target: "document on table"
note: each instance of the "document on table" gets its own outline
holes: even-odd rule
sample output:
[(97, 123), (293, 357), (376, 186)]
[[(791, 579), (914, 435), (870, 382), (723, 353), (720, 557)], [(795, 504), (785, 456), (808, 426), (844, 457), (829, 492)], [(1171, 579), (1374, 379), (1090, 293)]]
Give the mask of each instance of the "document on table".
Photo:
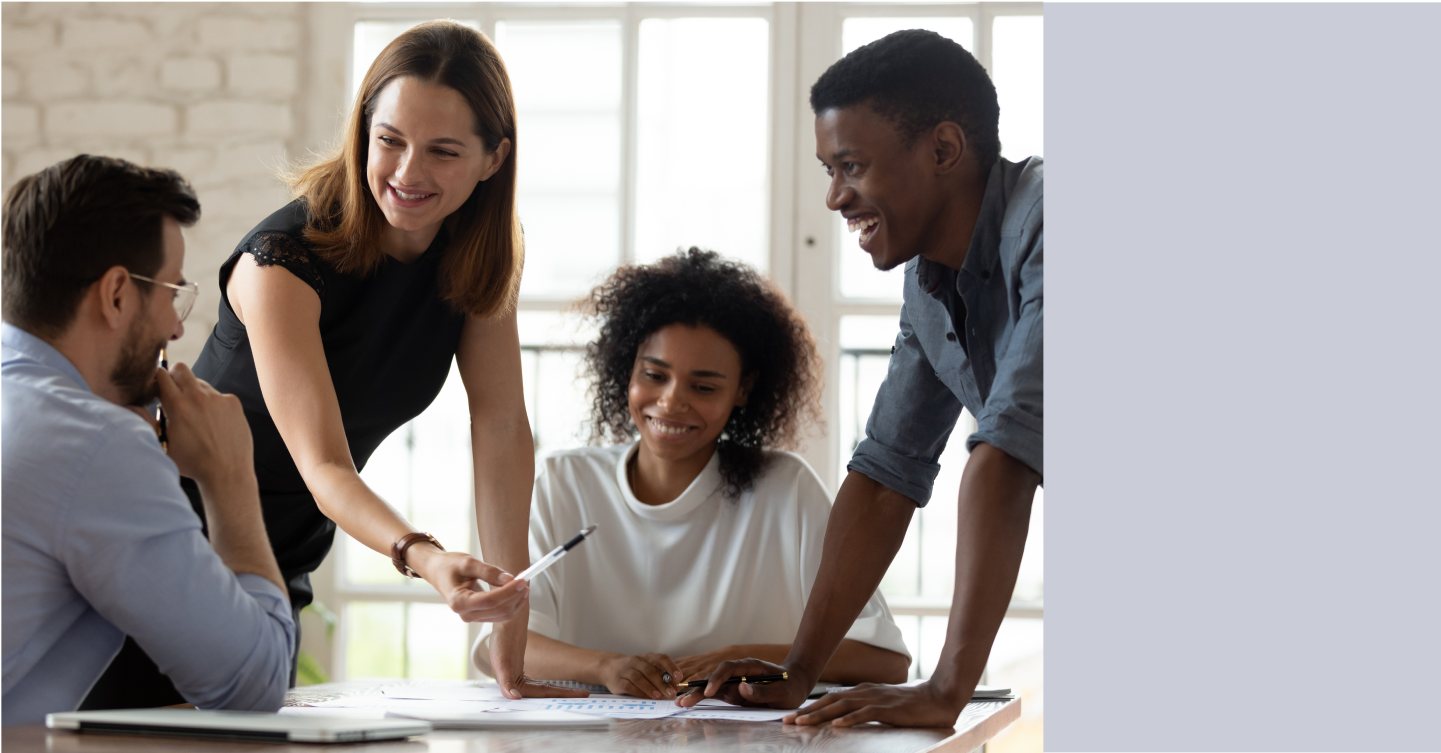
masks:
[(576, 713), (568, 711), (474, 711), (466, 712), (405, 710), (387, 712), (387, 716), (430, 721), (434, 727), (442, 729), (487, 729), (533, 727), (540, 728), (605, 728), (611, 723), (606, 716)]
[(353, 696), (321, 702), (310, 708), (315, 711), (293, 711), (288, 713), (323, 714), (325, 709), (343, 711), (346, 715), (365, 714), (406, 716), (430, 721), (438, 727), (473, 727), (482, 722), (488, 726), (505, 724), (498, 718), (513, 713), (518, 723), (523, 720), (521, 715), (532, 716), (537, 720), (545, 719), (547, 714), (573, 715), (577, 714), (622, 719), (689, 718), (765, 722), (778, 720), (792, 711), (734, 706), (715, 699), (705, 699), (693, 708), (678, 707), (672, 699), (654, 700), (607, 694), (594, 694), (587, 698), (530, 698), (517, 700), (505, 699), (494, 686), (444, 687), (410, 686), (384, 689), (380, 695)]
[(488, 686), (472, 687), (405, 687), (384, 689), (385, 696), (400, 701), (424, 701), (454, 703), (470, 703), (489, 706), (491, 710), (524, 711), (565, 711), (623, 718), (658, 718), (676, 715), (687, 710), (675, 705), (673, 700), (654, 700), (607, 694), (594, 694), (585, 698), (531, 698), (516, 700), (506, 699), (497, 688)]
[(465, 701), (508, 702), (512, 700), (503, 695), (498, 686), (492, 683), (482, 685), (458, 686), (447, 685), (443, 686), (421, 685), (394, 687), (385, 687), (380, 691), (387, 697), (401, 699), (409, 699), (433, 701)]
[(608, 726), (609, 720), (604, 716), (580, 714), (566, 711), (513, 711), (506, 709), (487, 708), (484, 704), (466, 703), (447, 703), (424, 701), (392, 700), (381, 697), (343, 699), (327, 702), (317, 706), (283, 707), (279, 713), (290, 715), (374, 719), (394, 718), (398, 717), (427, 720), (440, 729), (473, 729), (530, 727), (547, 728), (591, 728)]

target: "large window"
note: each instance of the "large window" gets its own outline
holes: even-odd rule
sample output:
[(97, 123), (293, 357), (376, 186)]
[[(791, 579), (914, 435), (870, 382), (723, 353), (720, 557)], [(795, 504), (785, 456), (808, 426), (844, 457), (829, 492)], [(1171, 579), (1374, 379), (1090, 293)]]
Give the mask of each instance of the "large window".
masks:
[[(621, 263), (652, 260), (691, 244), (716, 250), (766, 271), (791, 297), (815, 331), (827, 363), (827, 435), (812, 437), (804, 455), (835, 491), (885, 371), (900, 306), (901, 272), (877, 273), (838, 216), (823, 207), (826, 179), (815, 157), (808, 87), (840, 55), (897, 29), (930, 28), (966, 46), (990, 71), (1001, 99), (1003, 155), (1011, 160), (1042, 153), (1042, 18), (1039, 4), (951, 5), (752, 4), (748, 5), (501, 6), (350, 6), (349, 92), (382, 46), (412, 24), (436, 16), (472, 24), (495, 40), (511, 73), (518, 109), (519, 207), (528, 245), (520, 318), (526, 398), (538, 454), (586, 443), (589, 433), (584, 384), (577, 381), (582, 346), (591, 336), (568, 305)], [(334, 676), (477, 677), (467, 655), (475, 631), (453, 618), (430, 587), (402, 579), (386, 560), (339, 533), (332, 583), (320, 584), (319, 593), (341, 617), (333, 658)], [(452, 378), (432, 407), (381, 445), (363, 475), (376, 490), (450, 547), (476, 552), (465, 397), (458, 378)], [(930, 675), (944, 639), (953, 578), (957, 488), (974, 419), (964, 414), (947, 449), (933, 503), (919, 513), (882, 585), (913, 654), (915, 677)], [(1028, 548), (1013, 605), (992, 654), (987, 682), (1014, 686), (1025, 698), (1026, 718), (991, 747), (1039, 749), (1043, 579), (1041, 558), (1044, 506), (1038, 494)]]

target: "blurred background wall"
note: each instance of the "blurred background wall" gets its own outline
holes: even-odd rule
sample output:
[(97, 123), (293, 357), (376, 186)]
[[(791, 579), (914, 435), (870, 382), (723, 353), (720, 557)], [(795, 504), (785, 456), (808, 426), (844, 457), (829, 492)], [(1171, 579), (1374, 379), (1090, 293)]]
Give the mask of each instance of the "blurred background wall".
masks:
[[(215, 321), (218, 302), (217, 269), (249, 229), (288, 200), (286, 189), (276, 174), (288, 161), (322, 147), (330, 135), (311, 135), (316, 93), (306, 46), (315, 10), (304, 3), (4, 3), (0, 8), (3, 29), (3, 188), (7, 190), (18, 178), (79, 153), (101, 154), (178, 170), (193, 183), (202, 205), (202, 220), (187, 231), (186, 276), (201, 283), (200, 296), (171, 360), (194, 361)], [(339, 83), (329, 92), (334, 112), (342, 101), (343, 69)], [(333, 129), (333, 120), (327, 119), (322, 130)]]

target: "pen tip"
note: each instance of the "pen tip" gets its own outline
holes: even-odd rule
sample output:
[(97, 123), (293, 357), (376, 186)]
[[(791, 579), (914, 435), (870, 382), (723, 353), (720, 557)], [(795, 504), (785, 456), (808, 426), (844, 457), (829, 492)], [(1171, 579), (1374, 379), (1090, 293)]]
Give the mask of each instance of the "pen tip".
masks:
[(597, 525), (592, 524), (581, 531), (581, 535), (586, 536), (590, 535), (592, 533), (597, 529)]

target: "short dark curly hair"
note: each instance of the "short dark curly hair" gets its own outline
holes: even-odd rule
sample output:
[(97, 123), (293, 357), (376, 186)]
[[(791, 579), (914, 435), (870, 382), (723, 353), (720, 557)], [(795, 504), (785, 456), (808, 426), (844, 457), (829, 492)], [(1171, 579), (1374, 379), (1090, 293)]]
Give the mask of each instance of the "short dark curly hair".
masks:
[(982, 65), (963, 46), (932, 31), (913, 29), (893, 33), (857, 49), (832, 65), (814, 84), (809, 98), (813, 112), (818, 115), (826, 110), (866, 103), (878, 114), (895, 124), (902, 138), (908, 143), (943, 121), (958, 123), (981, 168), (988, 169), (999, 159), (1001, 147), (998, 130), (999, 106), (995, 87)]
[(592, 292), (586, 302), (587, 313), (600, 319), (600, 336), (586, 349), (586, 369), (591, 382), (593, 441), (629, 442), (637, 433), (629, 409), (628, 390), (639, 347), (654, 332), (672, 324), (712, 328), (737, 348), (744, 373), (756, 375), (745, 406), (734, 408), (716, 445), (727, 497), (734, 499), (750, 488), (763, 467), (766, 449), (797, 449), (804, 428), (821, 424), (822, 361), (807, 325), (775, 285), (744, 264), (723, 260), (717, 253), (692, 247), (651, 264), (623, 266)]

